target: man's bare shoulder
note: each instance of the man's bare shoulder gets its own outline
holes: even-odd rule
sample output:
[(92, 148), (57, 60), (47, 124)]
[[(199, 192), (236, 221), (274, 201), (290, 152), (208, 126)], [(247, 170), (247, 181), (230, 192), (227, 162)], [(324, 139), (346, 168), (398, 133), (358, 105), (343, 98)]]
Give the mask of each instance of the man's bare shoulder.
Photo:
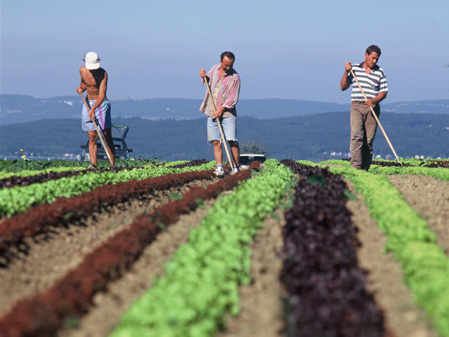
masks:
[(85, 66), (81, 66), (79, 72), (80, 70), (80, 74), (82, 75), (85, 75), (87, 72), (87, 68)]

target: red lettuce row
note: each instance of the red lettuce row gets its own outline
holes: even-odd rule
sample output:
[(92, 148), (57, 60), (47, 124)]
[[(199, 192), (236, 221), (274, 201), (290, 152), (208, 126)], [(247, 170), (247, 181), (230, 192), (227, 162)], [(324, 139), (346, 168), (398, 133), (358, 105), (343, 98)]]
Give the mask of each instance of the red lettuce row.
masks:
[(285, 213), (286, 223), (283, 230), (284, 246), (283, 266), (280, 278), (287, 291), (289, 309), (287, 315), (288, 335), (306, 337), (329, 337), (333, 336), (348, 337), (360, 336), (369, 337), (382, 337), (386, 332), (383, 312), (377, 307), (374, 297), (366, 288), (366, 279), (363, 271), (358, 265), (356, 247), (360, 244), (356, 236), (357, 229), (351, 222), (351, 214), (345, 205), (347, 198), (345, 194), (347, 187), (343, 179), (339, 176), (331, 173), (326, 169), (302, 165), (292, 161), (281, 161), (301, 177), (296, 186), (293, 207)]
[[(197, 208), (200, 201), (216, 197), (222, 192), (233, 188), (241, 181), (252, 177), (249, 170), (225, 178), (204, 188), (200, 187), (193, 187), (183, 194), (182, 199), (169, 202), (157, 208), (149, 215), (142, 215), (136, 217), (130, 227), (119, 232), (88, 255), (79, 266), (70, 272), (51, 288), (33, 297), (22, 300), (16, 303), (12, 310), (0, 319), (0, 330), (3, 337), (23, 337), (27, 336), (46, 337), (54, 335), (67, 319), (81, 316), (86, 313), (93, 304), (93, 297), (98, 292), (106, 290), (108, 283), (121, 277), (139, 257), (145, 247), (152, 243), (164, 227), (176, 222), (181, 214), (185, 214)], [(257, 163), (252, 168), (258, 168)]]
[(64, 197), (58, 198), (55, 202), (48, 204), (44, 204), (33, 207), (26, 212), (3, 220), (0, 224), (0, 255), (8, 262), (10, 258), (9, 252), (11, 247), (21, 245), (26, 237), (32, 237), (49, 231), (50, 227), (63, 226), (68, 223), (75, 221), (105, 207), (117, 204), (149, 193), (153, 190), (163, 190), (182, 185), (191, 181), (199, 179), (211, 179), (214, 177), (211, 170), (206, 171), (192, 172), (188, 172), (177, 174), (171, 174), (163, 176), (141, 180), (134, 180), (108, 185), (101, 186), (89, 192), (84, 193), (78, 196), (68, 198)]

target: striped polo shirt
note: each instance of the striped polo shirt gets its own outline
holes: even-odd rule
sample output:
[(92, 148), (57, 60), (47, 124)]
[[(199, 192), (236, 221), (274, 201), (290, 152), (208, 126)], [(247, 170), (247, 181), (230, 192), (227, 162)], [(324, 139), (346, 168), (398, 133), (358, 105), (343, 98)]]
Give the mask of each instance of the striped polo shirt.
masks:
[[(357, 77), (362, 88), (365, 94), (368, 99), (376, 97), (380, 92), (388, 92), (388, 86), (386, 77), (383, 69), (377, 65), (373, 68), (369, 74), (364, 71), (363, 62), (352, 66), (353, 71)], [(356, 81), (350, 72), (349, 76), (349, 80), (352, 85), (352, 93), (351, 95), (352, 101), (365, 101), (364, 97)]]

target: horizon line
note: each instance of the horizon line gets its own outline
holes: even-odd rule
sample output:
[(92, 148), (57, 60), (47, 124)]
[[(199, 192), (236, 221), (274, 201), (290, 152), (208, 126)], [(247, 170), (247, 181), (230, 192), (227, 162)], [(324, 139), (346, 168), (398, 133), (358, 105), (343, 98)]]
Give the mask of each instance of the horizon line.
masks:
[[(306, 99), (294, 98), (267, 97), (266, 97), (264, 98), (241, 98), (240, 101), (269, 100), (276, 100), (297, 101), (317, 103), (333, 104), (340, 105), (350, 104), (350, 96), (347, 102), (340, 103), (333, 101), (324, 101)], [(196, 98), (174, 97), (161, 97), (141, 98), (137, 98), (130, 97), (126, 98), (121, 98), (111, 99), (111, 101), (133, 101), (156, 100), (168, 99), (181, 100), (197, 100), (201, 102), (202, 98)], [(34, 96), (30, 94), (4, 93), (0, 93), (0, 97), (3, 96), (24, 96), (31, 97), (37, 99), (47, 99), (69, 97), (78, 97), (75, 95), (61, 95), (42, 97)], [(431, 101), (449, 101), (449, 98), (428, 98), (426, 99), (402, 100), (392, 101), (385, 104), (400, 103), (420, 102)]]

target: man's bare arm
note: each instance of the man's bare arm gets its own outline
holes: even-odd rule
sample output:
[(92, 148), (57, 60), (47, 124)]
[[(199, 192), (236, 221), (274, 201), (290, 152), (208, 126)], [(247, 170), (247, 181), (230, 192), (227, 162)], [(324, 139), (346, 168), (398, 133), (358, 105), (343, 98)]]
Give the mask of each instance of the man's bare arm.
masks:
[(349, 88), (350, 84), (349, 79), (349, 73), (352, 68), (352, 66), (350, 62), (346, 62), (345, 67), (345, 71), (342, 77), (340, 82), (341, 90), (343, 91)]
[(342, 77), (340, 82), (341, 90), (344, 91), (349, 88), (350, 84), (349, 85), (348, 75), (346, 71), (345, 71)]
[(208, 75), (207, 77), (207, 74), (205, 70), (205, 69), (202, 68), (200, 71), (200, 76), (202, 79), (206, 79), (207, 82), (211, 81), (210, 80)]
[(369, 99), (366, 102), (367, 105), (373, 106), (379, 103), (386, 98), (387, 94), (387, 92), (380, 92), (376, 97)]
[(87, 86), (84, 81), (83, 75), (82, 68), (80, 68), (80, 73), (81, 81), (79, 86), (76, 90), (77, 93), (80, 94), (84, 92), (87, 88)]

